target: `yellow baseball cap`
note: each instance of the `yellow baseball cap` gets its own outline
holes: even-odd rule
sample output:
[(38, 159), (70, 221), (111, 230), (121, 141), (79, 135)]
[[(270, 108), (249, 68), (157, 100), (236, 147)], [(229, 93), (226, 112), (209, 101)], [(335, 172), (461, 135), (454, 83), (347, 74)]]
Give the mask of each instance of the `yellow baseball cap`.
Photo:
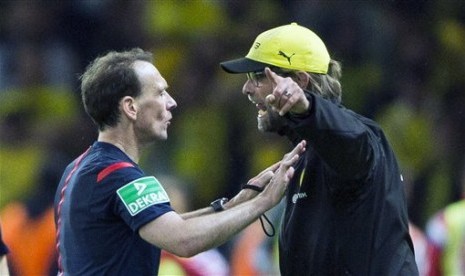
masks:
[(265, 67), (272, 66), (294, 70), (299, 70), (316, 73), (325, 74), (328, 72), (330, 57), (325, 45), (321, 39), (311, 30), (296, 23), (280, 26), (266, 31), (257, 36), (246, 57), (220, 63), (221, 67), (228, 73), (244, 73), (264, 70)]

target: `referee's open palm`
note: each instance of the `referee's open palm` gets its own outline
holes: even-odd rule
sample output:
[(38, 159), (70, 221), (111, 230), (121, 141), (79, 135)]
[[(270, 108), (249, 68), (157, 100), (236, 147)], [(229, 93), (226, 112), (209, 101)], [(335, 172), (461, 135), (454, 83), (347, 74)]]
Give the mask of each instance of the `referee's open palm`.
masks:
[(287, 188), (290, 180), (294, 174), (294, 170), (293, 166), (298, 160), (301, 154), (305, 153), (306, 145), (306, 141), (304, 140), (295, 146), (293, 150), (284, 155), (283, 159), (280, 161), (279, 166), (274, 175), (265, 189), (261, 195), (266, 197), (271, 200), (273, 206), (279, 203), (284, 195)]

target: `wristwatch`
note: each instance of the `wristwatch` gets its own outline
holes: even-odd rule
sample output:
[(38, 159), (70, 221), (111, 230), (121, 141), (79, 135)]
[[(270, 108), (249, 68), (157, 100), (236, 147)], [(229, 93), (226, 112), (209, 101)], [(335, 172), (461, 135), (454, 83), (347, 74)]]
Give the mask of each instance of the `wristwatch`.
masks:
[(212, 207), (215, 212), (219, 212), (225, 210), (224, 205), (224, 204), (228, 202), (228, 198), (223, 197), (223, 198), (218, 199), (212, 202), (211, 202), (210, 206)]

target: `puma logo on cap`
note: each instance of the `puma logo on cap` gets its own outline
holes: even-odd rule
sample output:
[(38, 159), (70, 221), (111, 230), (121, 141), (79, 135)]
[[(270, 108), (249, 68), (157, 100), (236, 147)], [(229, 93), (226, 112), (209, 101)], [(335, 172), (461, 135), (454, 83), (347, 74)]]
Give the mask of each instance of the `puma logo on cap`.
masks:
[(283, 52), (281, 51), (279, 51), (278, 55), (285, 57), (288, 61), (289, 63), (289, 65), (291, 65), (291, 61), (290, 60), (295, 53), (293, 53), (293, 54), (289, 56)]

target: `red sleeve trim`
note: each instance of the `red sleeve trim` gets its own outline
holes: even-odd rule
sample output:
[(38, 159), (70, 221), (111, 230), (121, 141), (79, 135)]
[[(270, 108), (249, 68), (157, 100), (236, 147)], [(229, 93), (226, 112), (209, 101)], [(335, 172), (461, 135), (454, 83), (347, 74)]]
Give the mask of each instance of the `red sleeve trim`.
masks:
[(113, 172), (122, 168), (129, 167), (134, 167), (134, 165), (128, 162), (118, 162), (107, 167), (100, 172), (97, 176), (97, 182), (99, 182), (101, 181), (107, 176)]

